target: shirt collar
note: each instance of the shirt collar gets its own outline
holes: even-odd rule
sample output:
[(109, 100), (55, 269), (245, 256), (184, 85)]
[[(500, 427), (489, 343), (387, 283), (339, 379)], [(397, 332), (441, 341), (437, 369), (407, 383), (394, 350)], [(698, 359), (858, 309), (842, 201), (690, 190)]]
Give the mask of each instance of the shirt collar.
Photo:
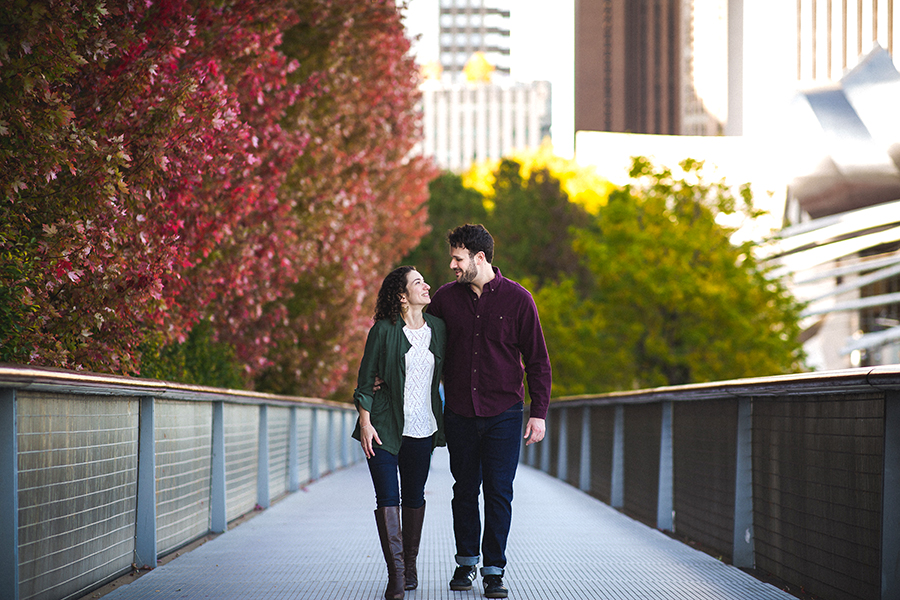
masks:
[(486, 283), (484, 286), (485, 289), (489, 289), (491, 291), (495, 291), (500, 284), (503, 278), (499, 268), (495, 266), (491, 266), (495, 275), (494, 279)]

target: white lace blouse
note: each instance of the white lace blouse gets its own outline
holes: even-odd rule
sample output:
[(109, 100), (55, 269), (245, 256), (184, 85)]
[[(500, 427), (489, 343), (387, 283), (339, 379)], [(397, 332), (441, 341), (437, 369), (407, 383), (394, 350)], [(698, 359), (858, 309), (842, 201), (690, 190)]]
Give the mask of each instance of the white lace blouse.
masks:
[(427, 323), (422, 328), (414, 329), (404, 326), (403, 331), (412, 346), (406, 354), (406, 371), (404, 395), (404, 425), (403, 436), (418, 438), (428, 437), (437, 431), (437, 423), (432, 411), (431, 402), (431, 387), (434, 371), (434, 357), (429, 349), (432, 333)]

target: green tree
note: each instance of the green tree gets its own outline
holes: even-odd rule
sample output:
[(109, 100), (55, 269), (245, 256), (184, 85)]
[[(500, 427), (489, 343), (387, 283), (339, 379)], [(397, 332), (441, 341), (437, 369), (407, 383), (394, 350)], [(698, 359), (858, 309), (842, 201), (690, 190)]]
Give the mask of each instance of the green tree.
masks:
[(553, 397), (581, 394), (595, 393), (630, 387), (630, 379), (623, 375), (631, 372), (629, 353), (624, 346), (616, 344), (605, 315), (601, 311), (598, 303), (579, 292), (574, 279), (567, 279), (533, 290), (533, 296), (538, 307), (553, 370)]
[(422, 238), (418, 246), (403, 259), (401, 263), (415, 265), (426, 281), (435, 289), (452, 278), (449, 266), (449, 250), (447, 242), (447, 235), (450, 230), (464, 223), (484, 223), (487, 217), (484, 196), (479, 192), (465, 186), (460, 176), (450, 172), (444, 172), (429, 183), (428, 218), (429, 233)]
[(572, 203), (556, 177), (546, 168), (532, 169), (527, 177), (522, 175), (523, 167), (521, 163), (507, 159), (499, 164), (494, 174), (493, 206), (485, 224), (492, 233), (503, 233), (499, 236), (495, 235), (496, 251), (495, 264), (501, 266), (504, 274), (515, 279), (529, 278), (538, 288), (550, 282), (578, 275), (579, 261), (573, 249), (573, 231), (589, 226), (590, 215), (579, 205)]
[(569, 193), (573, 181), (603, 183), (603, 179), (542, 154), (539, 160), (507, 159), (489, 166), (478, 165), (461, 179), (449, 173), (432, 182), (429, 202), (431, 233), (405, 261), (418, 265), (428, 280), (432, 264), (443, 274), (447, 265), (446, 230), (465, 222), (484, 222), (498, 244), (494, 264), (531, 290), (539, 309), (554, 371), (554, 397), (796, 372), (804, 368), (798, 321), (802, 305), (754, 259), (752, 242), (733, 244), (734, 228), (720, 225), (720, 216), (749, 220), (762, 215), (754, 207), (748, 185), (734, 192), (725, 181), (708, 181), (700, 161), (684, 160), (676, 173), (638, 157), (633, 160), (629, 184), (610, 193), (604, 184), (593, 193), (583, 185)]
[[(800, 371), (804, 360), (798, 322), (802, 307), (779, 281), (768, 278), (765, 269), (753, 258), (751, 241), (737, 246), (729, 241), (734, 230), (717, 224), (716, 215), (742, 213), (750, 219), (760, 214), (753, 208), (749, 188), (743, 187), (736, 197), (724, 181), (708, 182), (703, 177), (702, 162), (683, 160), (679, 176), (640, 157), (634, 159), (630, 175), (632, 183), (611, 194), (608, 204), (597, 213), (597, 233), (582, 229), (576, 237), (575, 248), (591, 275), (589, 295), (576, 298), (566, 282), (540, 291), (538, 297), (554, 365), (556, 395), (683, 384)], [(578, 315), (594, 315), (597, 328), (569, 322), (585, 318)], [(573, 320), (561, 316), (574, 309)]]
[(166, 345), (154, 344), (149, 340), (142, 345), (142, 377), (224, 388), (241, 389), (244, 385), (244, 366), (236, 357), (233, 347), (216, 340), (213, 323), (205, 319), (194, 326), (183, 343)]

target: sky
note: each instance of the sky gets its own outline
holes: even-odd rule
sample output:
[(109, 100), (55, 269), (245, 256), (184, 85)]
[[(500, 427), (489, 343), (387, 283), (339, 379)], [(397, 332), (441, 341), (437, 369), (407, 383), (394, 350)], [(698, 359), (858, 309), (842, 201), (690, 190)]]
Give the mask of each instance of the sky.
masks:
[[(492, 4), (498, 7), (508, 6), (510, 10), (510, 65), (512, 78), (521, 82), (544, 80), (551, 82), (551, 133), (555, 154), (571, 159), (574, 154), (574, 0), (506, 0), (498, 0)], [(412, 47), (420, 64), (438, 59), (439, 0), (408, 0), (408, 7), (405, 12), (405, 22), (409, 37), (422, 36)]]

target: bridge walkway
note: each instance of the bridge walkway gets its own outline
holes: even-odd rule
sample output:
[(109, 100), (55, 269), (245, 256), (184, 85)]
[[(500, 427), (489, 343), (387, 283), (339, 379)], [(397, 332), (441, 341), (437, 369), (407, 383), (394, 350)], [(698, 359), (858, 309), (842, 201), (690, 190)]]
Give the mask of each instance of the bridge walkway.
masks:
[[(166, 599), (263, 600), (376, 600), (382, 598), (387, 576), (373, 518), (374, 496), (366, 465), (361, 463), (331, 474), (290, 495), (247, 522), (103, 596), (104, 600)], [(638, 522), (573, 487), (523, 464), (517, 475), (505, 581), (511, 600), (627, 600), (793, 600), (792, 596)], [(469, 600), (483, 597), (480, 576), (470, 592), (449, 591), (454, 551), (450, 505), (452, 483), (446, 449), (437, 449), (426, 489), (427, 508), (419, 561), (420, 588), (405, 595), (408, 600)]]

